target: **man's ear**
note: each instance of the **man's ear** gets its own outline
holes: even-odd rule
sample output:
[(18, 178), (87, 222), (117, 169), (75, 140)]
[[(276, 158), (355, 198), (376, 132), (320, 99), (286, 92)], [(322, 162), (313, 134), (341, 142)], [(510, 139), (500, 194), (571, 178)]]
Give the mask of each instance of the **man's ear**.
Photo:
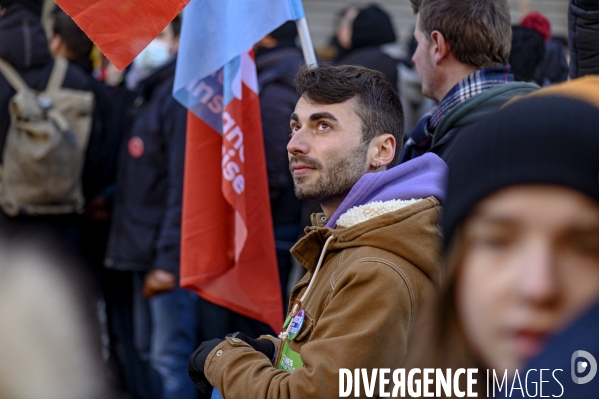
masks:
[(395, 155), (396, 145), (396, 138), (392, 135), (387, 133), (374, 137), (371, 142), (369, 154), (370, 166), (371, 171), (383, 170), (382, 167), (385, 167), (393, 161)]
[(448, 56), (450, 52), (450, 48), (449, 44), (441, 32), (435, 30), (431, 34), (431, 44), (433, 48), (433, 56), (434, 61), (437, 65)]
[(63, 48), (63, 42), (61, 36), (57, 34), (54, 34), (49, 41), (48, 44), (49, 49), (53, 57), (54, 56), (63, 56), (63, 51), (61, 51)]

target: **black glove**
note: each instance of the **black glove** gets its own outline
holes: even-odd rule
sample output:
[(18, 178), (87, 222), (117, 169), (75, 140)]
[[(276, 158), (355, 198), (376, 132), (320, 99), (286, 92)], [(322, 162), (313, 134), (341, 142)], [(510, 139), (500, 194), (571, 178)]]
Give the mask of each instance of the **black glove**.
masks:
[(237, 338), (245, 342), (251, 346), (255, 350), (264, 354), (271, 362), (275, 354), (275, 346), (273, 342), (268, 340), (253, 339), (244, 334), (245, 333), (237, 332), (231, 335), (227, 335), (236, 338)]
[(188, 375), (200, 392), (206, 395), (210, 394), (212, 390), (212, 387), (204, 375), (204, 367), (208, 356), (211, 351), (223, 341), (222, 339), (214, 339), (202, 342), (189, 358), (188, 367)]

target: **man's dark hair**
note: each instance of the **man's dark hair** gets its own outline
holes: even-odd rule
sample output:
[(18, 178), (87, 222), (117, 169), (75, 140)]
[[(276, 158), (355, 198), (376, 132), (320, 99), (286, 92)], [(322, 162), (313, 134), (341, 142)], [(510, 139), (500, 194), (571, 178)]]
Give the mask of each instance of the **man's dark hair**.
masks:
[(345, 65), (341, 66), (334, 66), (325, 63), (315, 67), (301, 67), (295, 79), (294, 84), (298, 95), (319, 104), (335, 104), (344, 102), (352, 98), (356, 97), (358, 104), (356, 111), (362, 122), (363, 143), (368, 143), (376, 136), (388, 133), (394, 136), (396, 140), (396, 153), (390, 167), (395, 166), (398, 162), (403, 144), (404, 126), (404, 115), (402, 105), (395, 90), (384, 74), (377, 71), (358, 66)]
[(459, 62), (481, 68), (506, 65), (508, 62), (512, 41), (511, 21), (508, 0), (410, 0), (415, 14), (419, 14), (420, 20), (420, 29), (430, 41), (432, 31), (439, 31), (449, 43), (450, 49)]
[(270, 33), (270, 36), (277, 40), (279, 44), (283, 42), (284, 43), (295, 44), (295, 41), (298, 35), (296, 24), (294, 21), (287, 21)]
[(68, 50), (72, 54), (75, 59), (82, 59), (89, 58), (93, 45), (92, 41), (89, 38), (65, 12), (59, 9), (54, 12), (53, 34), (59, 36), (64, 43)]
[(171, 26), (173, 30), (174, 36), (175, 38), (179, 37), (181, 32), (182, 20), (180, 15), (177, 15), (171, 22)]

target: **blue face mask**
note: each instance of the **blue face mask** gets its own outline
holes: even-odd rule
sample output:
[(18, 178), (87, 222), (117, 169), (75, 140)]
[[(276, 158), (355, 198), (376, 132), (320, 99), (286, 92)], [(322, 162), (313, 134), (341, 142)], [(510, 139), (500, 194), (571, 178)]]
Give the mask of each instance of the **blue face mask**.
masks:
[(170, 58), (169, 45), (163, 41), (159, 40), (154, 40), (134, 59), (133, 63), (135, 67), (141, 70), (146, 70), (158, 68), (166, 64)]

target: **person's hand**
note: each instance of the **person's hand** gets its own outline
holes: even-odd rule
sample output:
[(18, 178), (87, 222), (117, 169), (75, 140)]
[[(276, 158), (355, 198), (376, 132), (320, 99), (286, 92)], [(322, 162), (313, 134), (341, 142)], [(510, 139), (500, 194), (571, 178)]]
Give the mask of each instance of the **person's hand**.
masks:
[(202, 394), (208, 395), (212, 392), (212, 387), (206, 378), (204, 372), (204, 367), (208, 356), (211, 351), (223, 341), (222, 339), (213, 339), (211, 340), (202, 342), (189, 358), (188, 367), (188, 375), (194, 384)]
[(268, 340), (254, 339), (249, 337), (243, 333), (239, 332), (235, 333), (227, 336), (239, 339), (245, 342), (251, 346), (255, 350), (264, 354), (268, 359), (272, 361), (274, 357), (275, 353), (275, 346), (273, 342)]
[(176, 276), (172, 273), (159, 269), (152, 269), (145, 278), (143, 290), (143, 294), (146, 298), (150, 298), (156, 295), (161, 293), (166, 292), (173, 290), (176, 286), (177, 280)]
[(87, 203), (84, 209), (84, 215), (89, 219), (98, 222), (104, 222), (110, 220), (110, 213), (107, 206), (105, 198), (102, 196), (97, 196)]

